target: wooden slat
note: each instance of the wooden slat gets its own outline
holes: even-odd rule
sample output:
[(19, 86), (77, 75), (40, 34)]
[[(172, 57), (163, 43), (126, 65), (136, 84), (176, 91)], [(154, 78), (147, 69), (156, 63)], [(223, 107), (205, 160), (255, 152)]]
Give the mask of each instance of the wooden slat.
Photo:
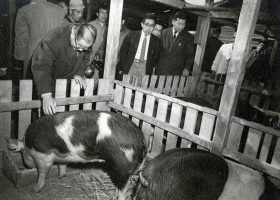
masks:
[[(124, 102), (123, 105), (129, 108), (131, 108), (132, 91), (133, 90), (129, 88), (125, 88), (124, 98)], [(129, 116), (125, 113), (122, 114), (127, 117)]]
[(142, 83), (141, 87), (147, 89), (148, 87), (149, 77), (150, 76), (146, 75), (142, 78)]
[[(198, 112), (197, 110), (191, 108), (187, 108), (186, 112), (186, 116), (185, 117), (183, 130), (184, 130), (192, 134), (194, 134), (195, 129), (197, 120)], [(190, 148), (191, 144), (188, 140), (182, 139), (181, 144), (181, 148)]]
[(162, 94), (163, 92), (165, 82), (166, 78), (167, 77), (162, 75), (160, 76), (159, 77), (159, 81), (158, 86), (156, 90), (156, 92)]
[(124, 107), (124, 106), (111, 101), (108, 104), (108, 106), (116, 110), (124, 112), (130, 115), (146, 122), (155, 126), (160, 127), (165, 130), (169, 132), (173, 133), (177, 136), (195, 143), (208, 149), (210, 149), (212, 146), (212, 142), (209, 142), (202, 139), (198, 136), (191, 133), (189, 133), (177, 127), (175, 127), (167, 123), (165, 123), (152, 117), (150, 117), (142, 113), (138, 112), (135, 111), (129, 108)]
[(178, 88), (177, 97), (184, 97), (184, 89), (186, 80), (185, 76), (181, 76), (180, 79), (179, 85)]
[[(154, 111), (155, 99), (155, 97), (150, 95), (147, 95), (145, 104), (144, 113), (147, 116), (152, 116)], [(152, 133), (153, 130), (150, 124), (145, 122), (143, 122), (142, 126), (142, 130), (144, 134), (145, 140), (147, 142), (148, 146), (148, 153), (150, 149), (151, 148), (149, 143), (150, 137)]]
[(259, 160), (265, 162), (266, 162), (268, 156), (269, 150), (272, 140), (272, 136), (269, 134), (265, 134), (264, 140), (262, 146), (260, 154), (260, 156)]
[[(87, 84), (87, 87), (84, 92), (84, 96), (92, 96), (94, 92), (95, 80), (93, 79), (88, 79), (86, 80)], [(87, 104), (83, 104), (83, 110), (92, 110), (92, 103), (85, 103)]]
[[(70, 96), (71, 97), (79, 97), (80, 95), (80, 85), (75, 82), (76, 81), (72, 79), (71, 81)], [(76, 105), (70, 105), (69, 109), (70, 111), (73, 110), (77, 110), (79, 109), (79, 105), (78, 104)]]
[(240, 145), (241, 137), (243, 130), (244, 126), (238, 123), (232, 122), (229, 135), (227, 146), (227, 150), (228, 149), (231, 151), (235, 152), (235, 151), (237, 152), (239, 148)]
[(244, 154), (250, 157), (255, 158), (256, 158), (259, 146), (260, 146), (260, 143), (262, 132), (252, 128), (249, 128), (248, 136), (246, 142), (245, 148), (244, 150)]
[(178, 87), (180, 76), (174, 76), (171, 90), (170, 96), (173, 97), (177, 96), (178, 88)]
[(163, 92), (164, 94), (169, 96), (171, 89), (171, 87), (173, 76), (167, 76), (166, 82), (165, 85)]
[[(99, 79), (98, 87), (98, 91), (97, 94), (100, 95), (112, 94), (113, 92), (113, 85), (110, 79)], [(96, 110), (99, 110), (110, 111), (109, 107), (106, 104), (108, 103), (104, 102), (99, 102), (97, 103), (96, 104)]]
[(188, 96), (192, 94), (190, 94), (191, 85), (192, 87), (192, 82), (193, 80), (191, 76), (188, 76), (187, 79), (186, 84), (184, 90), (184, 96)]
[[(163, 152), (164, 149), (163, 144), (164, 135), (164, 130), (159, 127), (155, 127), (154, 135), (153, 140), (151, 153), (152, 157), (156, 156)], [(159, 98), (158, 107), (156, 118), (157, 119), (164, 122), (166, 121), (166, 117), (168, 108), (168, 101), (160, 99)]]
[(152, 75), (151, 78), (149, 88), (150, 90), (155, 91), (156, 90), (155, 86), (158, 78), (156, 75)]
[(201, 125), (199, 133), (199, 136), (204, 139), (208, 141), (211, 141), (212, 136), (215, 123), (215, 116), (207, 113), (203, 113), (202, 118)]
[(271, 164), (279, 169), (277, 170), (280, 170), (279, 167), (280, 169), (280, 140), (278, 137), (277, 139), (276, 146), (274, 152), (274, 153)]
[[(138, 112), (142, 112), (141, 111), (143, 100), (143, 93), (141, 92), (136, 91), (135, 93), (135, 97), (133, 107), (134, 110)], [(140, 120), (134, 117), (132, 117), (132, 122), (133, 122), (138, 126), (139, 126)]]
[[(11, 125), (11, 114), (10, 112), (6, 112), (4, 113), (0, 113), (0, 153), (1, 151), (5, 151), (7, 150), (6, 145), (7, 147), (5, 138), (8, 137), (10, 137)], [(12, 98), (12, 81), (8, 80), (10, 81), (0, 81), (0, 102), (11, 102)], [(2, 160), (1, 158), (0, 164), (2, 164)]]
[(124, 74), (123, 77), (122, 82), (126, 83), (127, 84), (131, 84), (131, 79), (132, 79), (130, 74)]
[(216, 110), (205, 107), (200, 106), (192, 103), (183, 101), (175, 98), (170, 97), (166, 95), (157, 93), (146, 89), (144, 89), (140, 87), (135, 87), (131, 85), (123, 83), (119, 81), (115, 81), (113, 82), (119, 85), (124, 86), (126, 86), (125, 87), (133, 89), (155, 97), (157, 98), (164, 99), (170, 102), (171, 103), (176, 103), (186, 107), (190, 107), (199, 111), (206, 112), (215, 115), (217, 115), (217, 111)]
[(124, 87), (120, 85), (117, 84), (116, 87), (114, 95), (114, 102), (118, 103), (119, 104), (123, 104), (124, 89)]
[[(66, 97), (67, 81), (66, 79), (57, 79), (56, 81), (55, 94), (55, 98), (64, 98)], [(56, 112), (64, 112), (65, 110), (65, 106), (57, 106), (56, 108)]]
[[(21, 110), (20, 112), (19, 110), (19, 114), (18, 131), (18, 138), (19, 140), (23, 140), (25, 133), (27, 129), (31, 122), (31, 110)], [(34, 88), (31, 86), (33, 85), (31, 80), (20, 80), (19, 93), (19, 101), (25, 101), (32, 100), (32, 89), (30, 88)]]
[[(170, 119), (170, 125), (177, 127), (180, 125), (181, 118), (182, 114), (182, 106), (174, 103), (172, 105)], [(166, 150), (172, 149), (177, 147), (176, 146), (176, 145), (178, 137), (171, 133), (168, 133), (167, 136), (166, 146)]]

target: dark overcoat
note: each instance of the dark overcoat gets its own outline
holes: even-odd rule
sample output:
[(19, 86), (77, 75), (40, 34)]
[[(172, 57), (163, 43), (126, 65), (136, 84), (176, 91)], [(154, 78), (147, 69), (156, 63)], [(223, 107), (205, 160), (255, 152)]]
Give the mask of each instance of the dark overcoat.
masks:
[(164, 30), (163, 30), (162, 34), (162, 38), (163, 48), (160, 59), (156, 67), (156, 74), (159, 75), (182, 75), (184, 68), (186, 68), (190, 71), (192, 70), (192, 66), (194, 59), (194, 37), (186, 30), (180, 31), (176, 38), (173, 37), (172, 27), (171, 27)]

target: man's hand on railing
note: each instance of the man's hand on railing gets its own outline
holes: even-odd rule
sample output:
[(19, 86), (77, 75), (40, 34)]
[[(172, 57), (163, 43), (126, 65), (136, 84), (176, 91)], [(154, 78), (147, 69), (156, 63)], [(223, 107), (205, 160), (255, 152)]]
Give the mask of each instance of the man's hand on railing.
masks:
[(77, 85), (78, 83), (80, 86), (80, 88), (86, 89), (87, 86), (86, 79), (78, 75), (74, 75), (74, 77), (73, 77)]
[(45, 115), (51, 115), (55, 113), (56, 103), (55, 99), (53, 98), (51, 93), (45, 93), (47, 94), (42, 94), (42, 103), (43, 111)]

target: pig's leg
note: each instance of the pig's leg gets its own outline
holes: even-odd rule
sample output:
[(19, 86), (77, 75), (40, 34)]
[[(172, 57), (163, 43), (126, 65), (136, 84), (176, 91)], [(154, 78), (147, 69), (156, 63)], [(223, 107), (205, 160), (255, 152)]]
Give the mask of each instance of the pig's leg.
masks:
[(126, 198), (127, 192), (129, 188), (130, 182), (129, 178), (128, 180), (124, 187), (120, 190), (118, 190), (118, 200), (125, 200)]
[(58, 165), (59, 169), (59, 176), (57, 177), (62, 178), (66, 176), (66, 171), (67, 165), (65, 164), (60, 164)]
[(49, 170), (52, 166), (53, 164), (53, 155), (51, 154), (48, 155), (37, 152), (33, 152), (32, 154), (36, 163), (38, 171), (39, 176), (37, 184), (34, 189), (34, 192), (39, 192), (44, 186), (46, 182), (46, 178)]
[(32, 168), (36, 168), (36, 164), (34, 160), (29, 151), (30, 150), (24, 149), (22, 153), (24, 164), (27, 166), (25, 167)]

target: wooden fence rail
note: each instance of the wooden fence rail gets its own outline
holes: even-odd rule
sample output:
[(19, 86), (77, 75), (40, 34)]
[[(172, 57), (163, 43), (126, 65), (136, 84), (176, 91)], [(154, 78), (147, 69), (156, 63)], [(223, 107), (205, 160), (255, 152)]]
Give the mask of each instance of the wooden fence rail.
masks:
[[(175, 148), (186, 147), (198, 148), (210, 151), (213, 142), (214, 132), (217, 115), (217, 111), (177, 99), (146, 89), (114, 80), (115, 88), (114, 101), (109, 101), (108, 106), (128, 117), (137, 125), (142, 129), (149, 147), (148, 152), (151, 158), (169, 149)], [(229, 157), (244, 164), (278, 178), (280, 178), (280, 143), (279, 145), (280, 132), (274, 129), (256, 123), (233, 117), (228, 138), (228, 143), (225, 149), (220, 153), (225, 156)]]
[[(187, 147), (203, 149), (209, 151), (213, 144), (215, 125), (218, 112), (212, 109), (187, 102), (165, 95), (165, 93), (170, 95), (173, 87), (173, 94), (179, 95), (178, 90), (173, 86), (175, 78), (159, 77), (153, 77), (140, 78), (127, 78), (124, 82), (99, 79), (99, 89), (96, 96), (94, 90), (94, 80), (89, 80), (87, 89), (83, 91), (72, 81), (68, 94), (66, 80), (57, 80), (56, 86), (57, 112), (80, 109), (84, 110), (91, 109), (101, 109), (108, 110), (108, 107), (122, 114), (132, 120), (143, 132), (148, 145), (148, 153), (151, 158), (169, 149)], [(280, 132), (276, 130), (251, 122), (234, 117), (231, 124), (227, 146), (221, 153), (244, 164), (274, 176), (280, 179), (280, 146), (279, 142)], [(32, 98), (33, 86), (31, 80), (20, 80), (18, 100), (14, 100), (14, 93), (13, 86), (11, 81), (0, 81), (0, 151), (5, 150), (5, 146), (4, 137), (10, 137), (14, 130), (17, 134), (17, 138), (22, 138), (28, 126), (32, 121), (32, 114), (33, 110), (37, 111), (41, 105), (40, 101)], [(175, 82), (176, 84), (181, 82), (187, 83), (186, 78), (179, 77)], [(112, 91), (105, 93), (104, 88), (108, 86), (112, 87)], [(186, 92), (186, 89), (180, 87), (180, 90)], [(160, 83), (160, 80), (165, 80), (164, 84)], [(169, 84), (168, 88), (165, 83)], [(130, 81), (134, 81), (133, 85)]]

